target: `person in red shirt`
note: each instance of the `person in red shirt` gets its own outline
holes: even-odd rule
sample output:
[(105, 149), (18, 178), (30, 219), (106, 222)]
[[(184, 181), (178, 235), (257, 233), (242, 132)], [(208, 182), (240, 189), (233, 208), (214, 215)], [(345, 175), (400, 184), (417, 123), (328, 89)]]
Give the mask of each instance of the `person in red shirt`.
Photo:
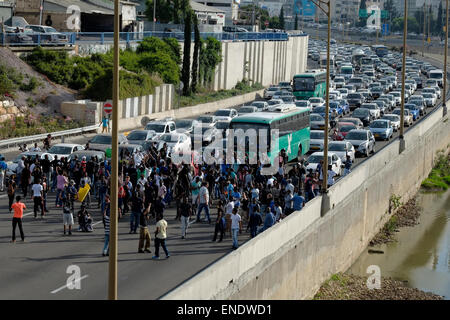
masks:
[(16, 199), (16, 203), (12, 204), (11, 208), (15, 211), (14, 212), (12, 223), (13, 230), (12, 233), (12, 243), (15, 243), (15, 234), (16, 226), (18, 225), (22, 240), (24, 243), (24, 234), (22, 226), (23, 211), (27, 208), (25, 204), (21, 202), (21, 197), (17, 195)]

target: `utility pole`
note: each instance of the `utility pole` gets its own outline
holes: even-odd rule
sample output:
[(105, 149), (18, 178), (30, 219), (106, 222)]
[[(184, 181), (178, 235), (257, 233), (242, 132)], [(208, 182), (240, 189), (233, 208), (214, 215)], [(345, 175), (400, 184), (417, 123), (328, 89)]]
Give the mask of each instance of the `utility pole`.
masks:
[(444, 118), (447, 114), (446, 98), (447, 86), (447, 64), (448, 44), (448, 23), (449, 19), (448, 15), (449, 9), (448, 11), (449, 1), (450, 0), (446, 0), (446, 13), (445, 18), (446, 16), (445, 35), (445, 41), (444, 46), (445, 44), (444, 53), (444, 69), (443, 90), (443, 116)]
[(399, 149), (399, 153), (401, 153), (405, 150), (404, 131), (404, 122), (405, 90), (406, 56), (406, 51), (407, 29), (407, 23), (408, 11), (407, 4), (408, 0), (404, 0), (404, 20), (403, 41), (403, 45), (402, 68), (402, 79), (401, 100), (401, 104), (400, 127), (400, 131), (399, 138), (400, 142)]
[(424, 57), (425, 38), (426, 29), (425, 16), (426, 13), (425, 2), (423, 8), (424, 9), (423, 13), (423, 17), (422, 21), (424, 28), (423, 34), (422, 51), (422, 57)]
[[(330, 80), (330, 63), (331, 29), (331, 0), (311, 0), (317, 7), (325, 13), (328, 19), (327, 51), (327, 66), (326, 95), (325, 116), (324, 139), (324, 152), (322, 174), (323, 174), (322, 197), (321, 216), (324, 216), (330, 209), (330, 200), (328, 194), (328, 186), (327, 182), (328, 168), (328, 142), (329, 110), (329, 102)], [(327, 10), (324, 9), (321, 5), (326, 6)]]
[(110, 186), (111, 190), (110, 199), (110, 239), (109, 244), (110, 248), (109, 261), (108, 288), (108, 300), (117, 300), (117, 275), (118, 239), (118, 178), (119, 174), (118, 167), (118, 131), (119, 91), (119, 66), (120, 60), (119, 51), (120, 23), (119, 0), (115, 0), (114, 5), (114, 43), (113, 78), (113, 101), (112, 122), (112, 153), (111, 157), (112, 161), (112, 171), (110, 177)]
[(39, 21), (39, 25), (42, 25), (43, 16), (43, 12), (44, 0), (41, 0), (40, 3), (40, 12)]

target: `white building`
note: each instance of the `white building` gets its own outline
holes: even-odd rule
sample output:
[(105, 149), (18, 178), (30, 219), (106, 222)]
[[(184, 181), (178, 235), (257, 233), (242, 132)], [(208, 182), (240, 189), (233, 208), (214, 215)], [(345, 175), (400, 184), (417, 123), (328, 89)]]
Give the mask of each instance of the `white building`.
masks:
[(234, 21), (238, 19), (238, 12), (240, 1), (241, 0), (194, 0), (194, 2), (200, 3), (204, 5), (209, 7), (213, 7), (214, 9), (223, 10), (223, 11), (225, 15), (225, 25), (232, 25)]

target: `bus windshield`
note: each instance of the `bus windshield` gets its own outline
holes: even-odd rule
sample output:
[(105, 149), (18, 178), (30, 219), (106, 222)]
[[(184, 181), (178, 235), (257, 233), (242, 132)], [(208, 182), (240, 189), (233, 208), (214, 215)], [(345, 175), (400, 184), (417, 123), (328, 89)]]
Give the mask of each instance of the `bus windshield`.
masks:
[(294, 91), (314, 91), (315, 89), (314, 83), (315, 84), (314, 78), (295, 78), (294, 81)]

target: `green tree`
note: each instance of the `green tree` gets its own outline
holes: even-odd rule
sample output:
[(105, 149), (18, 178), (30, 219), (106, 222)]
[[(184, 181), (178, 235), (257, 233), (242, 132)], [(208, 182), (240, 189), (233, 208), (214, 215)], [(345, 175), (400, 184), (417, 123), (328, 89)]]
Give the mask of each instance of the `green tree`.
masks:
[(281, 29), (279, 17), (278, 16), (274, 16), (269, 19), (269, 28), (274, 29)]
[(183, 90), (183, 95), (187, 96), (190, 95), (190, 74), (191, 42), (192, 42), (191, 35), (192, 29), (191, 31), (192, 23), (192, 12), (190, 8), (188, 0), (183, 0), (183, 7), (185, 8), (184, 25), (184, 42), (183, 63), (181, 75), (181, 79), (184, 85)]
[(280, 11), (279, 20), (280, 29), (285, 30), (285, 26), (284, 11), (283, 6)]
[(298, 30), (298, 16), (296, 13), (294, 24), (294, 29), (297, 30)]
[(399, 14), (393, 0), (385, 0), (383, 7), (384, 11), (388, 11), (388, 15), (385, 19), (385, 23), (388, 20), (392, 21), (393, 19), (397, 18)]
[(209, 37), (202, 42), (200, 49), (199, 70), (199, 74), (200, 78), (203, 83), (203, 86), (208, 87), (212, 83), (217, 65), (222, 61), (222, 43), (213, 37)]
[(192, 72), (192, 80), (191, 84), (192, 92), (195, 93), (197, 92), (198, 76), (198, 62), (201, 43), (200, 32), (199, 33), (198, 23), (198, 19), (196, 15), (197, 14), (193, 14), (194, 30), (194, 51), (193, 55)]
[(359, 27), (365, 27), (367, 24), (368, 13), (367, 12), (366, 0), (361, 0), (360, 4), (359, 13)]
[[(155, 11), (157, 21), (161, 23), (168, 23), (172, 21), (174, 21), (174, 6), (172, 1), (170, 0), (156, 0), (156, 13)], [(153, 21), (153, 15), (154, 9), (153, 11), (154, 0), (147, 0), (145, 14), (149, 21)]]

